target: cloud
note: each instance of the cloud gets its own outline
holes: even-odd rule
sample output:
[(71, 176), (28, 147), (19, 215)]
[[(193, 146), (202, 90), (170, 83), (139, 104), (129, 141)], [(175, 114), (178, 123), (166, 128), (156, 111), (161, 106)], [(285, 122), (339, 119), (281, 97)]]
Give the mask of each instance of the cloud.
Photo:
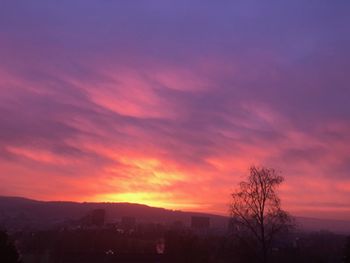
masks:
[[(292, 2), (285, 5), (268, 5), (255, 2), (215, 3), (191, 1), (171, 5), (162, 1), (152, 1), (146, 5), (126, 2), (63, 1), (59, 4), (42, 1), (20, 4), (6, 0), (0, 9), (0, 124), (0, 178), (4, 186), (0, 188), (0, 194), (21, 195), (43, 199), (131, 201), (169, 207), (226, 213), (230, 190), (247, 174), (249, 166), (253, 164), (272, 166), (283, 172), (287, 182), (280, 192), (288, 208), (296, 213), (310, 209), (312, 202), (325, 209), (338, 209), (341, 216), (349, 218), (347, 207), (350, 168), (348, 164), (350, 133), (350, 110), (347, 99), (350, 95), (348, 69), (349, 61), (347, 25), (349, 21), (344, 4)], [(308, 202), (300, 202), (300, 195)]]

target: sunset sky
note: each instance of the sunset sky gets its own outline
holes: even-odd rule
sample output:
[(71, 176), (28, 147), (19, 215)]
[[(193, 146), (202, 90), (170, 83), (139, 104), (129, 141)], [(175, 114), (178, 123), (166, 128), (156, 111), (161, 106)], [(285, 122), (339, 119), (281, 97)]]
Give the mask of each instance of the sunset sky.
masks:
[(312, 217), (350, 219), (350, 1), (188, 1), (173, 1), (49, 0), (27, 1), (1, 0), (0, 8), (0, 195), (20, 196), (43, 200), (101, 201), (132, 202), (167, 208), (227, 214), (231, 191), (247, 176), (249, 166), (253, 164), (276, 168), (286, 179), (280, 190), (283, 207), (293, 214)]

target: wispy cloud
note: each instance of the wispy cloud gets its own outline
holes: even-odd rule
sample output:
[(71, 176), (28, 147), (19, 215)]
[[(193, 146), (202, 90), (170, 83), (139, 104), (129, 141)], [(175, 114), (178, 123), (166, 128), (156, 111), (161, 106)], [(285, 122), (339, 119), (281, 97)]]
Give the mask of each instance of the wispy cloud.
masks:
[(232, 3), (178, 2), (171, 6), (163, 1), (152, 1), (148, 3), (76, 1), (21, 3), (4, 0), (0, 9), (0, 168), (0, 194), (19, 195), (42, 199), (56, 199), (141, 202), (161, 206), (226, 213), (230, 190), (247, 174), (249, 165), (260, 164), (278, 168), (286, 178), (286, 184), (281, 190), (282, 198), (289, 209), (296, 213), (312, 211), (311, 204), (316, 204), (315, 212), (337, 210), (340, 217), (350, 218), (349, 200), (350, 108), (348, 101), (350, 95), (348, 70), (350, 62), (347, 3), (310, 3), (295, 1), (286, 5), (239, 2)]

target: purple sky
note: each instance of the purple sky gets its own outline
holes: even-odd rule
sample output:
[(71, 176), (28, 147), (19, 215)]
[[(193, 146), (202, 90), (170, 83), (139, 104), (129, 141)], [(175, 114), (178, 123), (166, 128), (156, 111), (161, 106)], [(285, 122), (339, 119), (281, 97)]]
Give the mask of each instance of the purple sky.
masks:
[(47, 200), (129, 201), (171, 208), (226, 213), (231, 190), (247, 175), (249, 166), (253, 164), (277, 168), (287, 180), (281, 189), (282, 203), (292, 214), (350, 219), (350, 21), (348, 1), (232, 1), (47, 1), (24, 1), (2, 0), (0, 6), (0, 195), (16, 195)]

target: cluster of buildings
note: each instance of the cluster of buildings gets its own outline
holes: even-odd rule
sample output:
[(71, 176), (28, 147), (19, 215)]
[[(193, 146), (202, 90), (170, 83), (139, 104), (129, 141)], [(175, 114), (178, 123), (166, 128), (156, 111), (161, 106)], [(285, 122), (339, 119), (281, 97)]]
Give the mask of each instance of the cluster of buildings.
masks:
[[(137, 223), (137, 218), (130, 216), (122, 216), (119, 222), (113, 223), (107, 223), (106, 218), (106, 209), (94, 209), (85, 216), (78, 221), (79, 227), (89, 228), (110, 227), (114, 227), (118, 229), (118, 230), (122, 232), (126, 231), (135, 230)], [(210, 227), (210, 218), (203, 216), (191, 216), (189, 228), (198, 233), (209, 231)], [(173, 221), (173, 226), (179, 229), (185, 228), (185, 224), (181, 221)]]

